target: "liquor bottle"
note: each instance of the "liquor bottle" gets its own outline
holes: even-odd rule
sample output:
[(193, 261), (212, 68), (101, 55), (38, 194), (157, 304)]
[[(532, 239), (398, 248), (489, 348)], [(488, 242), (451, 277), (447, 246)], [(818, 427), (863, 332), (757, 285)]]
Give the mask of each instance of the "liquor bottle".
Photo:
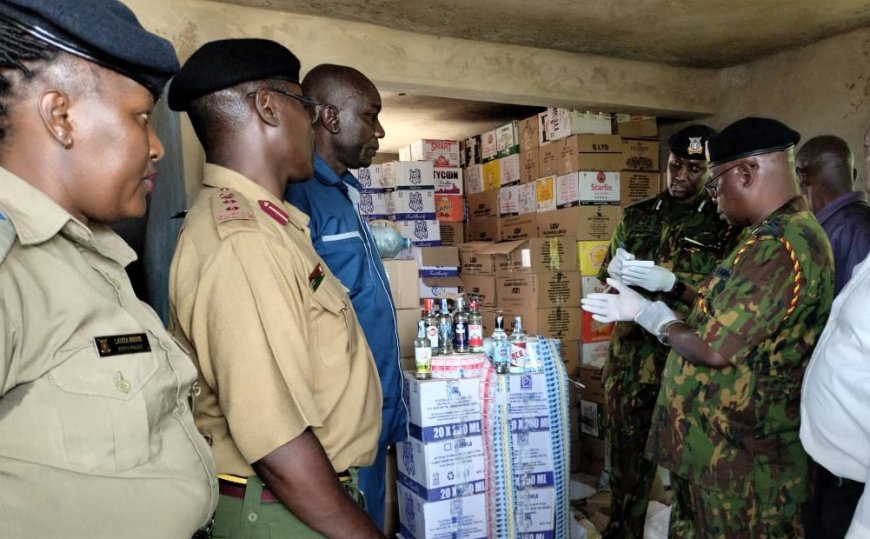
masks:
[(521, 373), (525, 372), (527, 360), (527, 342), (526, 335), (523, 330), (521, 316), (515, 316), (513, 331), (509, 339), (510, 343), (510, 372), (517, 373)]
[(510, 362), (510, 343), (507, 335), (504, 331), (504, 316), (498, 315), (495, 322), (495, 328), (491, 337), (492, 351), (492, 360), (496, 373), (504, 374), (509, 372)]
[(438, 335), (438, 320), (439, 316), (434, 303), (434, 299), (430, 298), (426, 298), (424, 301), (425, 314), (423, 320), (425, 321), (427, 334), (432, 350), (432, 354), (434, 355), (438, 353), (439, 346)]
[(456, 306), (453, 317), (454, 343), (454, 352), (459, 353), (467, 353), (469, 350), (468, 344), (469, 336), (469, 317), (467, 312), (464, 307), (464, 297), (459, 295), (456, 299)]
[(469, 351), (473, 353), (484, 352), (483, 325), (483, 321), (482, 316), (479, 311), (479, 301), (475, 298), (470, 301), (471, 309), (468, 322), (468, 341)]
[(439, 332), (438, 338), (439, 342), (439, 354), (444, 355), (453, 353), (453, 319), (449, 310), (448, 301), (445, 297), (441, 299), (441, 312), (439, 316), (438, 328)]
[(427, 332), (424, 320), (418, 321), (418, 335), (414, 342), (415, 360), (415, 378), (420, 379), (431, 379), (431, 368), (432, 350), (430, 342), (427, 336)]

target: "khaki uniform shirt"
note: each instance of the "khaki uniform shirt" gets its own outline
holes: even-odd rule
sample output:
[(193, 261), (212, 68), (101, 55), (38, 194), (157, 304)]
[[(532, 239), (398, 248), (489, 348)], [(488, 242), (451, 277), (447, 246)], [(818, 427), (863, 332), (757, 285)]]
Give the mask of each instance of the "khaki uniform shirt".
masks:
[(205, 170), (204, 186), (189, 213), (179, 238), (170, 273), (170, 300), (174, 331), (193, 345), (198, 361), (202, 388), (196, 413), (197, 426), (211, 440), (219, 472), (248, 477), (255, 474), (250, 465), (310, 429), (318, 438), (336, 471), (372, 463), (380, 430), (381, 392), (376, 367), (345, 290), (314, 250), (304, 214), (232, 170), (208, 164)]
[(135, 259), (135, 253), (110, 229), (100, 224), (83, 225), (42, 192), (5, 170), (0, 168), (0, 209), (14, 226), (17, 237), (0, 268), (0, 538), (188, 538), (211, 517), (217, 501), (213, 459), (203, 438), (197, 431), (187, 403), (196, 376), (194, 365), (168, 334), (157, 315), (136, 297), (123, 267)]

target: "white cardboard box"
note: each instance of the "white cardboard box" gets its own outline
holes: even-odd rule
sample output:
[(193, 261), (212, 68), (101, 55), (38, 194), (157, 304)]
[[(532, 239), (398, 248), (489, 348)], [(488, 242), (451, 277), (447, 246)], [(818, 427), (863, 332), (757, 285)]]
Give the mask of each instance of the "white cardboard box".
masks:
[(520, 215), (537, 212), (537, 187), (535, 182), (518, 185), (517, 194), (517, 207), (519, 216)]
[(440, 226), (437, 220), (431, 219), (425, 219), (423, 220), (398, 220), (394, 221), (394, 225), (403, 237), (410, 239), (413, 245), (421, 247), (432, 246), (438, 246), (441, 244), (440, 237)]
[(426, 161), (395, 161), (382, 164), (382, 174), (383, 178), (382, 183), (389, 188), (396, 189), (434, 189), (434, 182), (433, 163)]
[[(429, 501), (444, 499), (443, 489), (450, 486), (484, 481), (486, 472), (485, 467), (483, 441), (482, 436), (471, 436), (464, 438), (455, 438), (425, 443), (413, 438), (397, 443), (397, 454), (398, 470), (402, 477), (400, 481), (419, 496)], [(482, 485), (473, 488), (482, 489)]]
[(580, 200), (579, 172), (570, 172), (570, 173), (557, 176), (555, 182), (555, 195), (557, 208), (562, 208), (579, 205)]
[(554, 486), (554, 467), (551, 443), (551, 435), (549, 430), (545, 431), (533, 431), (512, 433), (513, 445), (513, 455), (516, 485), (520, 488), (550, 486)]
[(361, 192), (359, 195), (359, 212), (361, 216), (367, 219), (385, 219), (389, 218), (390, 214), (389, 202), (390, 196), (388, 192), (373, 192)]
[(499, 216), (517, 215), (519, 210), (519, 185), (499, 187), (498, 200), (498, 212)]
[(513, 154), (499, 159), (500, 170), (499, 168), (500, 186), (504, 186), (518, 184), (521, 180), (520, 154)]
[(460, 167), (460, 156), (459, 141), (455, 140), (443, 140), (423, 139), (411, 143), (410, 148), (410, 156), (411, 160), (427, 161), (432, 161), (435, 168), (452, 167)]
[(462, 195), (464, 191), (463, 183), (463, 172), (461, 168), (455, 167), (446, 167), (444, 168), (434, 168), (433, 171), (436, 193), (442, 193)]
[(480, 539), (488, 536), (485, 493), (458, 497), (436, 502), (426, 502), (400, 484), (398, 488), (398, 498), (401, 535), (409, 539)]
[(581, 203), (613, 203), (618, 204), (620, 200), (620, 176), (619, 172), (604, 171), (582, 171), (577, 173), (579, 181), (579, 199)]
[(350, 171), (355, 175), (359, 181), (364, 191), (382, 191), (388, 188), (384, 183), (383, 168), (381, 164), (372, 164), (371, 166)]
[(494, 129), (481, 134), (481, 157), (484, 162), (494, 159), (497, 154), (497, 137), (496, 130)]
[(410, 433), (412, 437), (425, 442), (438, 441), (458, 437), (465, 437), (481, 434), (481, 407), (479, 395), (479, 378), (417, 380), (412, 372), (405, 372), (404, 389), (403, 394), (407, 402), (409, 413)]
[(518, 538), (529, 539), (542, 539), (548, 537), (553, 537), (555, 508), (555, 488), (537, 488), (518, 490), (516, 497), (516, 527), (518, 534)]
[(398, 189), (389, 193), (388, 202), (388, 211), (392, 218), (396, 220), (435, 220), (435, 199), (434, 190), (428, 189)]
[(547, 110), (545, 126), (546, 130), (546, 140), (549, 141), (562, 139), (574, 134), (612, 134), (611, 114), (592, 112), (584, 112), (552, 107)]
[(464, 170), (464, 179), (466, 195), (479, 193), (484, 191), (483, 178), (483, 164), (474, 164), (467, 166)]

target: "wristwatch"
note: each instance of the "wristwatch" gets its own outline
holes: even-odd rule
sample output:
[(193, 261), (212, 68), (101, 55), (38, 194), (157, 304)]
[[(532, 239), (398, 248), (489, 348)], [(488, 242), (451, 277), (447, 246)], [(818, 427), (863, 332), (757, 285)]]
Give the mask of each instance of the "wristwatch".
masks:
[(664, 323), (658, 328), (656, 336), (660, 343), (666, 346), (670, 346), (668, 339), (668, 332), (671, 326), (681, 321), (675, 318), (674, 320), (670, 320)]
[(672, 296), (677, 299), (681, 298), (684, 293), (686, 289), (686, 284), (676, 278), (674, 284), (671, 289), (668, 293)]

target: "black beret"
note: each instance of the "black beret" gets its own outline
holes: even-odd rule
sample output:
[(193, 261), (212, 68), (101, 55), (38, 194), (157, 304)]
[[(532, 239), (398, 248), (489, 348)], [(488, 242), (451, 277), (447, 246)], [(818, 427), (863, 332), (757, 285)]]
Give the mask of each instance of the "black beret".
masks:
[(172, 43), (144, 29), (134, 14), (128, 7), (116, 0), (1, 0), (0, 5), (0, 16), (33, 36), (66, 52), (93, 62), (126, 76), (143, 85), (157, 98), (161, 95), (164, 85), (180, 68)]
[(730, 124), (717, 135), (710, 139), (708, 145), (708, 159), (713, 166), (751, 156), (786, 150), (799, 142), (800, 134), (777, 120), (765, 118), (747, 117)]
[(716, 131), (705, 125), (697, 124), (688, 126), (673, 134), (668, 139), (668, 144), (670, 148), (670, 152), (679, 157), (692, 160), (706, 160), (706, 155), (705, 150), (707, 141), (716, 134)]
[(185, 111), (191, 102), (205, 95), (249, 81), (268, 79), (281, 79), (299, 84), (300, 63), (297, 57), (283, 45), (271, 40), (250, 38), (218, 40), (206, 43), (192, 54), (170, 85), (168, 97), (168, 105), (172, 110)]

